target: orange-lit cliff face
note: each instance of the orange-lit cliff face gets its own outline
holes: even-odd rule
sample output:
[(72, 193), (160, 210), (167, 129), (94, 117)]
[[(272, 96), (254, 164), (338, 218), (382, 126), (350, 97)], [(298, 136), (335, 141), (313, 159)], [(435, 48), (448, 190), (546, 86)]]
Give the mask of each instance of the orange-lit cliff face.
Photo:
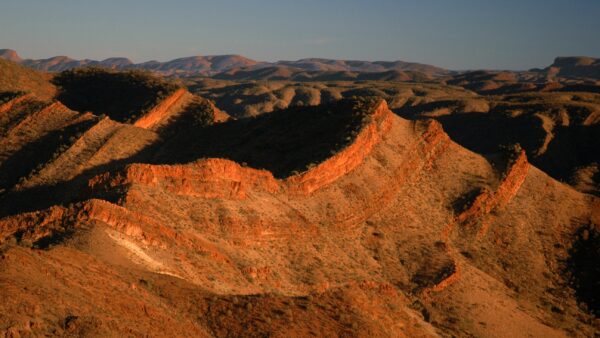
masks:
[[(70, 110), (60, 104), (36, 105), (27, 98), (16, 98), (0, 111), (1, 144), (12, 145), (2, 150), (3, 187), (0, 226), (0, 272), (0, 328), (4, 334), (92, 335), (211, 336), (384, 336), (405, 337), (521, 335), (538, 336), (591, 336), (595, 330), (591, 317), (579, 308), (564, 271), (574, 235), (583, 224), (598, 224), (598, 200), (551, 178), (530, 164), (522, 152), (504, 169), (453, 142), (437, 120), (409, 121), (394, 114), (383, 100), (362, 107), (367, 118), (349, 142), (326, 158), (300, 172), (280, 177), (266, 169), (252, 168), (229, 158), (199, 157), (184, 163), (161, 163), (170, 134), (161, 132), (184, 114), (195, 97), (183, 89), (172, 94), (131, 125)], [(38, 147), (40, 161), (21, 162), (22, 168), (7, 170), (4, 161), (29, 151), (26, 145), (40, 139), (50, 148)], [(214, 123), (226, 120), (213, 113)], [(185, 132), (207, 132), (199, 127)]]
[(160, 122), (168, 119), (170, 114), (172, 114), (182, 104), (192, 96), (184, 89), (180, 88), (138, 119), (138, 120), (134, 122), (134, 126), (146, 129), (150, 129), (156, 127)]

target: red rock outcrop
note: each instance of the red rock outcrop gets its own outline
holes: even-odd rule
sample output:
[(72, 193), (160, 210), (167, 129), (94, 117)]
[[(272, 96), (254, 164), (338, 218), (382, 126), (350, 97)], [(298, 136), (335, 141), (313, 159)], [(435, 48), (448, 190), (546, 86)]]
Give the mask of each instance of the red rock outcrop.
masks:
[(506, 172), (495, 192), (485, 190), (477, 196), (470, 206), (456, 217), (457, 222), (470, 226), (473, 222), (477, 222), (480, 218), (489, 213), (496, 208), (500, 208), (508, 204), (517, 193), (527, 176), (529, 165), (525, 151), (521, 151), (516, 160), (511, 165)]
[(20, 103), (33, 97), (33, 95), (31, 94), (26, 94), (19, 96), (8, 101), (0, 105), (0, 114), (1, 114), (11, 109), (16, 105)]
[(68, 209), (60, 206), (54, 206), (45, 210), (21, 214), (14, 216), (0, 219), (0, 244), (11, 238), (16, 234), (20, 233), (19, 240), (27, 240), (32, 243), (44, 237), (51, 235), (56, 229), (57, 225), (63, 223), (68, 215)]
[[(177, 237), (176, 232), (171, 228), (166, 227), (155, 220), (140, 213), (133, 211), (103, 200), (93, 199), (83, 203), (82, 207), (78, 209), (77, 219), (81, 221), (99, 221), (122, 233), (138, 240), (144, 244), (165, 247), (167, 242)], [(186, 240), (180, 240), (178, 244), (185, 244)]]
[(170, 114), (172, 109), (183, 101), (187, 95), (190, 95), (188, 91), (182, 88), (180, 88), (149, 111), (138, 119), (134, 124), (136, 126), (141, 128), (150, 129), (163, 120), (167, 119)]
[(352, 144), (330, 158), (307, 171), (286, 179), (286, 184), (290, 193), (298, 194), (308, 194), (332, 182), (348, 173), (361, 164), (364, 159), (381, 139), (391, 126), (393, 113), (389, 110), (386, 101), (381, 101), (371, 115), (371, 121), (367, 125), (363, 127)]
[[(3, 294), (16, 294), (46, 307), (38, 317), (52, 324), (69, 317), (89, 315), (78, 307), (80, 303), (92, 308), (108, 299), (136, 296), (139, 302), (132, 311), (118, 303), (120, 308), (100, 313), (127, 319), (140, 315), (157, 317), (157, 309), (165, 309), (179, 329), (183, 319), (198, 324), (214, 336), (279, 335), (418, 336), (424, 332), (405, 330), (411, 327), (427, 327), (426, 336), (435, 336), (436, 332), (428, 323), (450, 323), (436, 330), (456, 336), (484, 336), (493, 334), (497, 320), (486, 313), (503, 310), (501, 321), (518, 319), (518, 329), (532, 336), (551, 336), (562, 329), (541, 324), (547, 314), (536, 305), (555, 301), (539, 292), (530, 298), (522, 291), (517, 298), (505, 283), (525, 271), (519, 261), (550, 264), (553, 258), (538, 248), (530, 250), (539, 256), (516, 255), (508, 272), (494, 255), (488, 262), (485, 253), (495, 250), (495, 241), (471, 241), (484, 248), (476, 252), (462, 246), (463, 232), (475, 237), (472, 225), (490, 220), (501, 224), (515, 218), (533, 229), (560, 228), (572, 218), (590, 214), (586, 200), (574, 191), (563, 192), (560, 183), (548, 188), (530, 170), (525, 153), (520, 153), (499, 182), (489, 162), (452, 142), (439, 123), (433, 120), (412, 122), (400, 119), (381, 102), (373, 111), (371, 121), (360, 130), (354, 142), (335, 155), (303, 173), (284, 179), (275, 179), (270, 171), (248, 168), (228, 159), (212, 158), (176, 165), (131, 164), (93, 177), (78, 198), (104, 198), (114, 202), (92, 199), (64, 207), (0, 218), (0, 243), (11, 259), (27, 257), (19, 252), (29, 252), (40, 264), (22, 273), (14, 262), (0, 260)], [(70, 174), (105, 163), (110, 171), (110, 159), (125, 159), (119, 149), (131, 146), (143, 131), (151, 139), (153, 131), (105, 122), (80, 139), (62, 160), (69, 163), (55, 168)], [(493, 191), (481, 191), (464, 211), (455, 216), (449, 207), (475, 185), (481, 186), (497, 185)], [(47, 320), (48, 313), (53, 313), (56, 298), (69, 313), (61, 313), (62, 319)], [(48, 256), (64, 257), (65, 252), (78, 253), (62, 260), (48, 275)], [(519, 238), (532, 243), (549, 235), (527, 230)], [(511, 200), (518, 194), (519, 202), (533, 204), (535, 209), (513, 211)], [(552, 284), (547, 271), (530, 273), (543, 286)], [(0, 309), (16, 312), (23, 308), (15, 301), (9, 304), (4, 297)], [(562, 220), (535, 217), (558, 207)], [(88, 268), (93, 263), (110, 265), (111, 273)], [(577, 312), (576, 302), (565, 306), (565, 317)], [(520, 247), (503, 246), (502, 252), (525, 253)], [(567, 243), (564, 230), (551, 243)], [(567, 207), (561, 204), (567, 196), (578, 197)], [(42, 290), (54, 297), (52, 301), (39, 298)], [(22, 247), (46, 248), (43, 243), (51, 243), (50, 250), (30, 250)], [(32, 279), (48, 289), (33, 289)], [(107, 279), (88, 278), (93, 272)], [(56, 285), (68, 285), (61, 294)], [(479, 294), (469, 299), (471, 288)], [(22, 310), (24, 319), (32, 311)], [(125, 289), (116, 293), (115, 285)]]
[(194, 163), (182, 165), (157, 165), (135, 164), (129, 166), (122, 172), (116, 175), (108, 174), (102, 174), (90, 180), (89, 185), (93, 190), (101, 187), (108, 188), (131, 183), (137, 183), (155, 187), (161, 187), (176, 194), (208, 198), (245, 198), (249, 189), (255, 189), (273, 193), (285, 188), (287, 192), (294, 194), (307, 195), (323, 187), (348, 173), (360, 165), (376, 144), (381, 141), (385, 134), (391, 127), (393, 115), (383, 100), (373, 111), (371, 121), (359, 133), (353, 143), (332, 157), (313, 168), (302, 173), (283, 180), (276, 180), (271, 173), (265, 170), (246, 168), (230, 160), (213, 158), (200, 160)]
[(90, 180), (89, 185), (92, 190), (109, 189), (113, 187), (134, 183), (142, 184), (151, 187), (162, 188), (174, 194), (208, 198), (227, 198), (240, 199), (245, 198), (249, 189), (268, 191), (272, 193), (279, 191), (279, 184), (270, 172), (266, 171), (243, 167), (235, 162), (224, 159), (211, 158), (200, 160), (194, 163), (183, 165), (159, 165), (133, 164), (129, 166), (122, 172), (114, 176), (108, 173), (99, 175)]
[[(167, 242), (178, 237), (175, 231), (144, 215), (103, 200), (92, 199), (71, 207), (54, 206), (44, 210), (26, 213), (0, 219), (0, 244), (16, 233), (20, 233), (21, 240), (25, 239), (33, 243), (43, 238), (66, 232), (73, 227), (80, 226), (90, 222), (102, 222), (117, 231), (138, 240), (144, 244), (165, 247)], [(177, 244), (184, 244), (189, 243), (184, 239), (180, 239)]]
[[(478, 194), (468, 208), (461, 212), (443, 229), (441, 237), (445, 243), (451, 243), (450, 236), (456, 225), (472, 226), (479, 222), (483, 223), (477, 234), (477, 238), (483, 237), (487, 232), (489, 224), (484, 218), (492, 211), (507, 205), (510, 201), (518, 192), (521, 186), (526, 179), (530, 164), (528, 163), (525, 151), (521, 151), (514, 162), (510, 166), (504, 174), (504, 177), (494, 192), (484, 189)], [(462, 267), (462, 260), (457, 258), (459, 256), (458, 250), (451, 245), (448, 245), (447, 250), (449, 256), (453, 258), (455, 269), (453, 273), (431, 288), (425, 292), (438, 292), (443, 290), (460, 279)]]
[(343, 226), (359, 223), (365, 220), (380, 210), (382, 205), (387, 205), (403, 185), (420, 174), (424, 170), (430, 169), (434, 160), (443, 153), (450, 144), (451, 140), (444, 131), (440, 123), (434, 120), (428, 120), (424, 131), (408, 147), (408, 151), (403, 157), (405, 160), (396, 168), (392, 172), (392, 178), (369, 202), (367, 206), (358, 210), (349, 210), (349, 213), (343, 213), (337, 217), (336, 222)]

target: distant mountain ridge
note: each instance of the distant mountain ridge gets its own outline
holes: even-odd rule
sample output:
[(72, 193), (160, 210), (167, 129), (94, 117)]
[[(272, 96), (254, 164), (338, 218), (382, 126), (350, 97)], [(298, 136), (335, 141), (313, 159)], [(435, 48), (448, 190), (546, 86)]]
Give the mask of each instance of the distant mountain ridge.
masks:
[(137, 64), (126, 58), (120, 57), (114, 57), (99, 61), (90, 59), (76, 60), (66, 56), (57, 56), (45, 59), (22, 59), (15, 50), (7, 49), (0, 49), (0, 57), (29, 67), (37, 70), (49, 72), (58, 72), (77, 67), (92, 66), (100, 66), (115, 69), (144, 69), (160, 73), (164, 75), (178, 75), (182, 76), (195, 75), (202, 75), (211, 76), (220, 73), (237, 70), (251, 71), (264, 68), (277, 67), (291, 67), (295, 71), (299, 70), (311, 72), (317, 71), (332, 72), (358, 72), (381, 73), (390, 71), (401, 72), (419, 72), (428, 77), (433, 76), (439, 76), (448, 74), (448, 70), (434, 66), (424, 64), (400, 61), (374, 61), (340, 60), (313, 58), (302, 59), (295, 61), (288, 61), (266, 62), (253, 60), (240, 55), (195, 56), (179, 58), (165, 62), (149, 61)]
[(284, 80), (291, 81), (359, 81), (366, 80), (389, 81), (426, 81), (430, 80), (439, 74), (426, 73), (418, 71), (387, 70), (381, 71), (360, 71), (338, 70), (307, 70), (299, 68), (279, 65), (277, 66), (248, 69), (235, 68), (212, 76), (213, 79), (243, 81), (259, 80), (270, 81)]
[[(113, 57), (98, 61), (89, 59), (78, 60), (65, 56), (56, 56), (44, 59), (23, 59), (13, 49), (0, 49), (0, 58), (8, 60), (43, 72), (58, 72), (78, 67), (97, 66), (120, 70), (131, 69), (142, 69), (168, 76), (207, 76), (229, 80), (280, 80), (303, 81), (342, 81), (365, 80), (400, 81), (420, 81), (473, 72), (457, 72), (430, 65), (412, 62), (398, 61), (375, 61), (343, 60), (316, 58), (305, 58), (294, 61), (284, 60), (273, 62), (258, 61), (236, 54), (183, 57), (163, 62), (153, 60), (140, 63), (135, 63), (126, 57)], [(552, 64), (543, 69), (539, 68), (528, 71), (514, 71), (501, 73), (511, 73), (521, 81), (556, 81), (560, 79), (591, 80), (600, 80), (600, 58), (579, 56), (577, 57), (557, 57)]]
[(417, 63), (401, 61), (376, 61), (338, 60), (315, 58), (308, 58), (295, 61), (279, 61), (275, 63), (278, 65), (289, 66), (309, 71), (343, 71), (366, 72), (383, 72), (391, 70), (402, 71), (417, 71), (427, 74), (438, 75), (447, 74), (449, 71), (435, 66)]
[(589, 57), (578, 57), (556, 57), (552, 65), (542, 70), (547, 76), (552, 77), (584, 78), (600, 79), (600, 59)]

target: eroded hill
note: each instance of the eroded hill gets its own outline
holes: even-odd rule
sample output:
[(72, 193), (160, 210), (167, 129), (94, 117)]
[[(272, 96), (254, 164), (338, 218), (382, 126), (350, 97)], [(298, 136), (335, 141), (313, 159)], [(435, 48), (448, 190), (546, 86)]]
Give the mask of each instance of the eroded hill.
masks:
[[(212, 100), (222, 109), (234, 116), (241, 117), (254, 116), (289, 107), (325, 104), (344, 98), (377, 96), (385, 99), (393, 111), (402, 117), (410, 119), (434, 118), (441, 122), (454, 141), (482, 155), (497, 153), (507, 146), (518, 143), (523, 147), (534, 164), (556, 179), (569, 183), (581, 191), (597, 195), (600, 190), (599, 157), (599, 129), (600, 96), (595, 91), (587, 92), (584, 87), (557, 84), (543, 90), (536, 87), (528, 87), (512, 74), (492, 74), (485, 72), (465, 76), (453, 86), (437, 83), (400, 83), (381, 81), (351, 81), (307, 82), (269, 81), (246, 82), (218, 81), (213, 79), (187, 80), (189, 89)], [(490, 78), (496, 81), (515, 81), (527, 89), (513, 87), (509, 94), (496, 94), (486, 91), (473, 92), (480, 82)], [(492, 88), (506, 88), (507, 84), (501, 85), (495, 84)]]
[[(589, 263), (599, 260), (596, 249), (600, 220), (600, 200), (552, 178), (531, 163), (531, 158), (517, 146), (474, 153), (453, 140), (457, 137), (442, 116), (454, 116), (452, 109), (478, 110), (469, 114), (492, 114), (497, 104), (461, 88), (432, 85), (374, 85), (351, 89), (348, 84), (319, 87), (356, 93), (313, 107), (289, 107), (253, 118), (233, 120), (210, 101), (177, 87), (145, 109), (125, 105), (110, 108), (104, 117), (93, 113), (92, 106), (74, 107), (24, 96), (10, 97), (0, 110), (1, 174), (0, 217), (0, 327), (6, 335), (157, 336), (386, 336), (424, 337), (447, 336), (592, 336), (598, 332), (598, 303), (593, 291), (598, 275)], [(389, 99), (352, 97), (361, 92), (381, 91)], [(120, 81), (122, 74), (107, 72), (105, 82)], [(143, 94), (155, 98), (156, 92), (144, 88)], [(112, 111), (121, 111), (118, 122), (111, 118)], [(499, 102), (515, 102), (505, 96)]]

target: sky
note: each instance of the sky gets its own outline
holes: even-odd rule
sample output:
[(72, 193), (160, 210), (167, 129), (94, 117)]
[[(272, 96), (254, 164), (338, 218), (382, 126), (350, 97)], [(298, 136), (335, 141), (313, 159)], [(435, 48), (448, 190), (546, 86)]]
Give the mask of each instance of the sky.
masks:
[(164, 61), (180, 57), (197, 55), (239, 54), (261, 61), (291, 60), (312, 57), (359, 60), (399, 60), (425, 63), (456, 70), (477, 69), (505, 69), (522, 70), (550, 65), (556, 56), (587, 56), (600, 57), (600, 0), (306, 0), (223, 0), (213, 1), (191, 0), (95, 0), (0, 0), (0, 48), (15, 49), (22, 58), (45, 58), (58, 55), (66, 55), (78, 59), (101, 59), (118, 56), (128, 57), (135, 62), (154, 60)]

